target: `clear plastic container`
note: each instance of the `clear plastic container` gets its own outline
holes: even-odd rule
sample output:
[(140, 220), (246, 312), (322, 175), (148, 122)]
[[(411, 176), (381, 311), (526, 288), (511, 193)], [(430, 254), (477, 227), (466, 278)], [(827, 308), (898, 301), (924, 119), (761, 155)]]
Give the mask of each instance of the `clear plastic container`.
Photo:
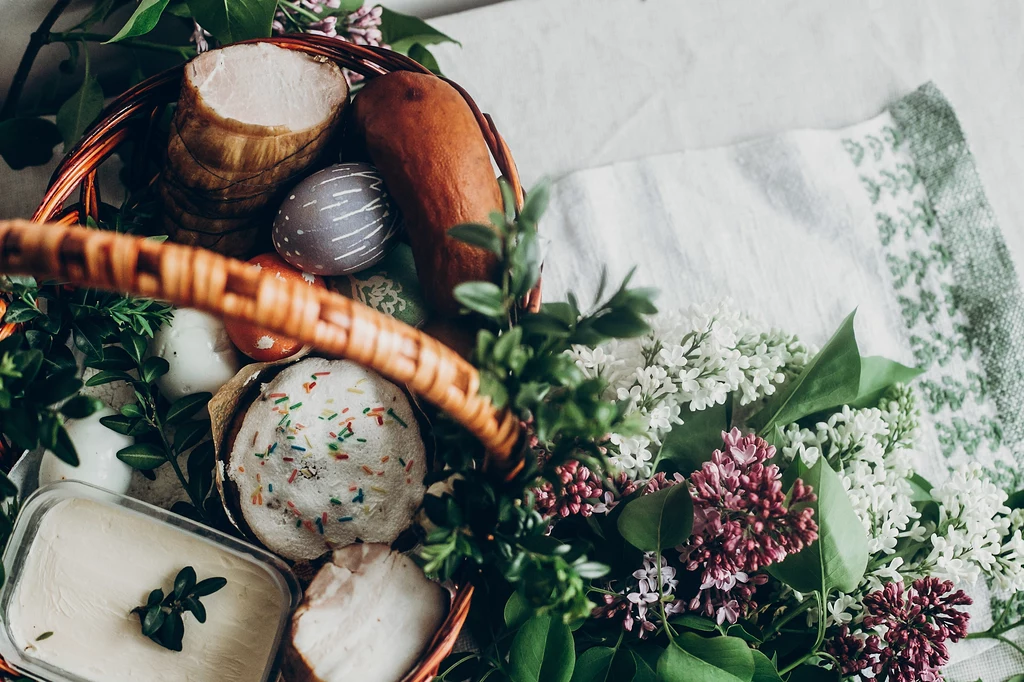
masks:
[[(178, 680), (187, 679), (234, 680), (238, 682), (264, 682), (277, 679), (279, 648), (290, 614), (302, 596), (297, 582), (286, 564), (268, 552), (160, 508), (80, 482), (64, 481), (39, 489), (25, 501), (2, 561), (8, 577), (0, 591), (0, 653), (11, 667), (47, 682), (108, 682), (114, 679)], [(170, 652), (144, 637), (137, 617), (128, 612), (144, 602), (149, 589), (171, 590), (175, 572), (187, 565), (195, 566), (199, 579), (220, 575), (229, 578), (223, 591), (203, 598), (209, 617), (202, 625), (187, 613), (183, 652)], [(205, 666), (198, 679), (188, 667), (201, 665)], [(251, 636), (249, 643), (242, 643), (241, 631)], [(59, 626), (40, 633), (52, 621)]]

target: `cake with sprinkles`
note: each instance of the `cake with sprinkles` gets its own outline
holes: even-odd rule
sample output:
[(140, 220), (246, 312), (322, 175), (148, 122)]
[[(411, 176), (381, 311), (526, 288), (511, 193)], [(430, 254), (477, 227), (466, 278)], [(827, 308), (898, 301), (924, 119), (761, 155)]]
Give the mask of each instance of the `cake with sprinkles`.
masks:
[(412, 407), (403, 391), (379, 375), (350, 361), (307, 358), (284, 369), (265, 385), (246, 412), (231, 445), (225, 473), (237, 491), (239, 509), (249, 530), (269, 549), (291, 560), (310, 560), (356, 541), (390, 543), (408, 526), (424, 495), (425, 449)]

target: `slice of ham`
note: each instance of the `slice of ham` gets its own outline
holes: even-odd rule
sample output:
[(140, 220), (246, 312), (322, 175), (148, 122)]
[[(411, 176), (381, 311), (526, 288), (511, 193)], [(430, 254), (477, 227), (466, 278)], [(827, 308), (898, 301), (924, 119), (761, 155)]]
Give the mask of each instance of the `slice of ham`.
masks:
[(356, 544), (334, 552), (332, 561), (322, 567), (306, 591), (304, 600), (293, 615), (284, 655), (284, 677), (290, 682), (399, 682), (414, 666), (442, 624), (450, 601), (448, 591), (429, 580), (411, 559), (380, 544)]
[(203, 246), (231, 256), (248, 256), (265, 240), (269, 249), (270, 219), (287, 190), (318, 160), (336, 130), (349, 92), (343, 73), (336, 64), (267, 43), (232, 45), (205, 53), (188, 63), (169, 137), (167, 162), (159, 181), (165, 224), (173, 241)]

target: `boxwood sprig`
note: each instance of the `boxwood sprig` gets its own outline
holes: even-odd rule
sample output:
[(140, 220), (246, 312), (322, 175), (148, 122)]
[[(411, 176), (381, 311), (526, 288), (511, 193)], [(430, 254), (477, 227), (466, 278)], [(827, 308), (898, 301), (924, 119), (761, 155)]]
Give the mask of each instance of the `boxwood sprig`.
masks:
[(630, 287), (631, 275), (607, 298), (603, 279), (594, 305), (585, 311), (573, 294), (565, 302), (545, 303), (538, 312), (523, 311), (520, 302), (539, 282), (543, 252), (537, 225), (548, 204), (549, 186), (545, 181), (531, 191), (522, 209), (516, 212), (510, 186), (501, 182), (506, 209), (491, 215), (492, 225), (468, 224), (451, 228), (450, 236), (491, 252), (500, 261), (498, 281), (459, 284), (453, 295), (480, 324), (472, 359), (480, 374), (480, 390), (498, 407), (509, 407), (522, 421), (531, 435), (521, 448), (524, 465), (512, 480), (502, 481), (483, 469), (486, 455), (479, 443), (459, 426), (443, 419), (434, 425), (439, 457), (452, 484), (446, 493), (426, 496), (423, 508), (432, 525), (419, 555), (427, 574), (444, 579), (452, 578), (466, 563), (497, 572), (513, 585), (535, 613), (553, 613), (568, 622), (584, 619), (594, 606), (587, 597), (586, 581), (603, 575), (608, 567), (586, 559), (590, 548), (584, 541), (564, 542), (547, 535), (549, 525), (534, 508), (532, 489), (544, 480), (560, 485), (556, 467), (574, 458), (599, 471), (608, 470), (602, 445), (610, 433), (628, 433), (634, 429), (623, 405), (607, 398), (605, 380), (584, 375), (567, 351), (578, 345), (593, 347), (611, 339), (642, 336), (650, 330), (645, 317), (656, 313), (654, 289)]
[(197, 575), (194, 567), (186, 566), (179, 571), (175, 578), (171, 592), (165, 595), (164, 590), (159, 588), (151, 591), (145, 604), (134, 608), (130, 613), (139, 616), (142, 634), (161, 646), (173, 651), (181, 652), (184, 633), (184, 613), (191, 613), (198, 623), (205, 623), (207, 619), (207, 609), (200, 599), (221, 590), (228, 582), (222, 577), (208, 578), (197, 582)]

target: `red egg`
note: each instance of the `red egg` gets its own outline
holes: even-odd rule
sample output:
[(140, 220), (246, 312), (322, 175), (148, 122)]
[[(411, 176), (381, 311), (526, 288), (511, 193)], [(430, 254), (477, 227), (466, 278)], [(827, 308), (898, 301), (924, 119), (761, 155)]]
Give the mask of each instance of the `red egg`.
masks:
[[(239, 322), (227, 321), (225, 325), (230, 340), (240, 351), (254, 360), (263, 362), (279, 360), (295, 354), (302, 348), (302, 342), (253, 325)], [(301, 271), (291, 266), (275, 253), (267, 253), (252, 258), (248, 262), (282, 279), (299, 281), (311, 286), (325, 288), (325, 283), (322, 278)]]

